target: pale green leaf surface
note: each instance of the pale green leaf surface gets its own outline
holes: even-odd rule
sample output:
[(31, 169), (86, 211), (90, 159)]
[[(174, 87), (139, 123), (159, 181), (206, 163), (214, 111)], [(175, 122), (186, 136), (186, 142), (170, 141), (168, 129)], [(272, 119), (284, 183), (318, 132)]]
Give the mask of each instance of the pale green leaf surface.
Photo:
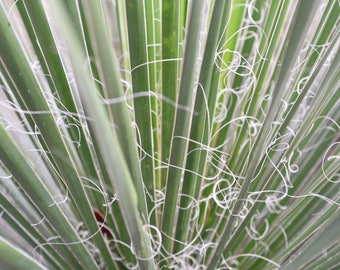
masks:
[(336, 269), (339, 265), (339, 229), (340, 85), (340, 7), (338, 1), (326, 0), (275, 1), (265, 0), (248, 1), (200, 0), (128, 0), (97, 1), (1, 0), (0, 5), (0, 224), (0, 268), (9, 269), (78, 269), (264, 269)]
[(4, 269), (20, 269), (24, 270), (35, 269), (40, 270), (44, 269), (48, 269), (39, 263), (38, 261), (19, 250), (17, 248), (7, 241), (4, 238), (0, 237), (0, 253), (1, 267)]

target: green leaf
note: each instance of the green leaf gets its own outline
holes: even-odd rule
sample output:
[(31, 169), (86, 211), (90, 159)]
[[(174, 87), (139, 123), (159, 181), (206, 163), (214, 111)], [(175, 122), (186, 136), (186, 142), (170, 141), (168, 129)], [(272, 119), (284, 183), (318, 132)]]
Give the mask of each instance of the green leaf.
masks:
[(36, 260), (24, 252), (20, 250), (4, 239), (4, 238), (0, 237), (0, 252), (1, 266), (5, 269), (49, 269), (42, 265)]

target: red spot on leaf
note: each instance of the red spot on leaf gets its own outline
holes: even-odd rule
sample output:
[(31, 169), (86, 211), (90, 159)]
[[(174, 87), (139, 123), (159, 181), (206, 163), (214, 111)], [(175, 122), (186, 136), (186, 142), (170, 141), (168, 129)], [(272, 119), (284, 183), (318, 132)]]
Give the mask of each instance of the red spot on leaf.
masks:
[(105, 221), (105, 216), (102, 212), (98, 210), (94, 210), (94, 214), (100, 228), (102, 234), (107, 237), (109, 238), (113, 238), (112, 234), (111, 233), (107, 228), (107, 223)]

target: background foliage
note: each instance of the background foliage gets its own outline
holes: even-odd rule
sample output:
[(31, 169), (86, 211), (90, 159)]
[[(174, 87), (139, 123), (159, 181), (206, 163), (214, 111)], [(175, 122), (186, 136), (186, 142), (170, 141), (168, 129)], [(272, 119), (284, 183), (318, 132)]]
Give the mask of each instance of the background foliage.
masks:
[(203, 0), (49, 1), (1, 0), (0, 11), (0, 191), (0, 268), (5, 269), (320, 269), (337, 269), (340, 260), (339, 165), (340, 150), (339, 31), (340, 10), (339, 1)]

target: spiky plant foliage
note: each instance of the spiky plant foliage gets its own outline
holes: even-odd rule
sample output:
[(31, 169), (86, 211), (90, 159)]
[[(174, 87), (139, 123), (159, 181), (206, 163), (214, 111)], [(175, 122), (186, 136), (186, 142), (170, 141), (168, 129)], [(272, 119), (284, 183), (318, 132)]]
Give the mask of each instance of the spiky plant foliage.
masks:
[(0, 17), (0, 113), (0, 216), (0, 269), (295, 269), (337, 269), (340, 260), (339, 167), (340, 147), (339, 34), (340, 10), (339, 1), (302, 0), (298, 1), (272, 0), (181, 0), (79, 0), (1, 0)]

